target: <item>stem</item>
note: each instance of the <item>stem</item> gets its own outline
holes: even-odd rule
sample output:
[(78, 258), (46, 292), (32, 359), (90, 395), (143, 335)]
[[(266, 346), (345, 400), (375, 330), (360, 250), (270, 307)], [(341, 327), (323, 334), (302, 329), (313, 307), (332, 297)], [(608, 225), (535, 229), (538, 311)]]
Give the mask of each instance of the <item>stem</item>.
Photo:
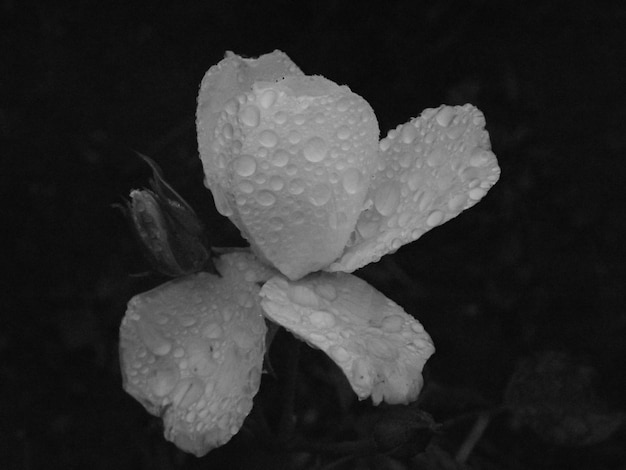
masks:
[(474, 448), (484, 433), (490, 421), (491, 417), (491, 413), (480, 414), (470, 432), (456, 454), (455, 459), (456, 463), (465, 463)]

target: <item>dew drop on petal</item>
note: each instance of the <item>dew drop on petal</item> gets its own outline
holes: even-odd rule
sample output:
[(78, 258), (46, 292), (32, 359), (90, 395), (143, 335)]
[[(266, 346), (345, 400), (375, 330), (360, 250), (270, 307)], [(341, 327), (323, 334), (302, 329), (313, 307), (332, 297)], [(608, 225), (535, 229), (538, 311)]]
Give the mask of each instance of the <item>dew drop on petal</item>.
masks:
[(263, 206), (269, 206), (273, 205), (276, 200), (276, 197), (269, 191), (263, 190), (256, 194), (256, 199), (259, 204)]
[(469, 191), (469, 198), (475, 201), (479, 200), (486, 194), (485, 190), (479, 187), (477, 187)]
[(300, 194), (304, 191), (305, 187), (305, 184), (303, 180), (298, 178), (295, 178), (289, 182), (288, 189), (290, 193), (296, 195)]
[(392, 181), (388, 181), (380, 186), (376, 191), (374, 198), (374, 204), (377, 211), (384, 216), (388, 216), (394, 213), (398, 206), (400, 199), (400, 188)]
[(311, 195), (310, 199), (312, 203), (317, 206), (322, 206), (327, 203), (330, 199), (331, 195), (331, 189), (327, 184), (321, 183), (313, 187), (311, 191)]
[(247, 177), (252, 175), (256, 170), (256, 161), (252, 156), (248, 155), (243, 155), (238, 157), (234, 162), (234, 167), (235, 171), (239, 176), (243, 177)]
[(242, 193), (246, 194), (250, 194), (255, 191), (254, 190), (254, 186), (250, 181), (246, 180), (239, 182), (239, 189)]
[(445, 106), (437, 115), (436, 120), (439, 125), (446, 128), (454, 117), (454, 108), (449, 106)]
[(328, 150), (326, 142), (322, 138), (318, 137), (313, 137), (306, 142), (303, 150), (303, 154), (308, 161), (315, 163), (322, 161), (326, 156)]
[(274, 131), (270, 130), (264, 130), (259, 137), (259, 141), (261, 145), (268, 148), (272, 148), (276, 146), (278, 142), (278, 137)]
[(273, 105), (276, 100), (277, 96), (277, 93), (273, 90), (265, 90), (261, 96), (260, 95), (259, 103), (264, 109), (268, 109), (269, 108)]
[(288, 164), (289, 158), (289, 154), (286, 150), (279, 149), (272, 155), (271, 160), (274, 165), (278, 167), (283, 167)]
[(410, 124), (407, 124), (403, 126), (401, 133), (401, 139), (403, 143), (408, 144), (412, 143), (413, 141), (417, 136), (417, 130), (414, 126)]
[(443, 216), (444, 216), (443, 212), (435, 210), (428, 217), (426, 221), (427, 225), (431, 227), (434, 227), (440, 224), (443, 220)]
[(269, 183), (271, 189), (275, 191), (279, 191), (283, 189), (284, 185), (284, 181), (282, 177), (278, 175), (275, 175), (270, 178)]
[(344, 190), (349, 194), (354, 194), (358, 192), (359, 187), (361, 180), (361, 173), (358, 169), (354, 168), (349, 168), (344, 174), (342, 179)]
[(337, 131), (337, 137), (341, 140), (345, 140), (349, 138), (351, 134), (350, 128), (349, 127), (344, 125), (344, 126), (339, 127)]
[(260, 119), (260, 111), (256, 106), (250, 105), (241, 110), (240, 117), (241, 122), (245, 125), (249, 127), (255, 127), (259, 125)]
[(335, 316), (329, 312), (323, 311), (317, 311), (312, 313), (309, 317), (311, 324), (315, 327), (321, 329), (326, 329), (331, 328), (335, 326), (336, 322)]

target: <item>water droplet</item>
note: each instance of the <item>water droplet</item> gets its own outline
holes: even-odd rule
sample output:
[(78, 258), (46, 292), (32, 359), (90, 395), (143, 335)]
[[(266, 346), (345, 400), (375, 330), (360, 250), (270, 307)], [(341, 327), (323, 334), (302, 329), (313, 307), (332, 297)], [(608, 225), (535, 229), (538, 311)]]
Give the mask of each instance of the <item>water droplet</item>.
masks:
[(426, 224), (431, 227), (434, 227), (440, 224), (443, 220), (444, 215), (443, 212), (436, 210), (431, 213), (428, 217), (426, 221)]
[(381, 328), (385, 331), (391, 333), (396, 333), (401, 331), (404, 324), (404, 318), (399, 315), (391, 315), (384, 318), (381, 324)]
[(375, 191), (374, 204), (377, 211), (384, 216), (388, 216), (394, 213), (399, 205), (400, 197), (400, 191), (398, 186), (392, 181), (384, 183)]
[(259, 99), (259, 104), (265, 109), (267, 109), (271, 107), (274, 103), (277, 97), (277, 93), (273, 90), (265, 90), (261, 95)]
[(276, 200), (276, 198), (272, 192), (265, 190), (261, 190), (263, 191), (259, 191), (256, 195), (256, 199), (259, 204), (263, 206), (270, 206), (274, 204)]
[(436, 167), (441, 165), (445, 162), (446, 154), (442, 149), (438, 147), (433, 150), (429, 155), (427, 159), (427, 164), (432, 167)]
[(280, 149), (274, 152), (271, 159), (273, 164), (278, 167), (283, 167), (288, 163), (289, 159), (289, 153), (284, 150)]
[(363, 220), (359, 220), (357, 224), (357, 229), (360, 235), (365, 239), (371, 238), (378, 233), (379, 226), (376, 222)]
[(252, 175), (256, 170), (256, 160), (252, 156), (248, 155), (242, 155), (237, 157), (233, 163), (234, 169), (237, 174), (242, 177), (247, 177)]
[(295, 178), (289, 182), (288, 188), (289, 192), (295, 195), (301, 194), (304, 190), (305, 188), (305, 184), (303, 180), (298, 178)]
[(309, 162), (316, 163), (322, 161), (326, 156), (328, 150), (326, 142), (322, 138), (318, 137), (313, 137), (306, 142), (303, 151), (304, 156)]
[(288, 117), (286, 113), (283, 111), (279, 111), (274, 114), (273, 118), (275, 123), (279, 125), (283, 125), (287, 121)]
[(406, 144), (409, 144), (413, 142), (417, 135), (417, 131), (415, 127), (411, 124), (407, 124), (403, 126), (401, 133), (401, 141)]
[(222, 131), (222, 135), (227, 139), (231, 139), (233, 136), (234, 130), (231, 124), (229, 123), (227, 123), (223, 126)]
[(236, 114), (239, 108), (239, 104), (237, 100), (235, 99), (230, 99), (224, 106), (224, 110), (231, 116)]
[(305, 286), (301, 285), (292, 285), (289, 289), (288, 296), (291, 301), (296, 303), (302, 306), (307, 307), (317, 308), (319, 305), (319, 299), (315, 292), (309, 288)]
[(350, 357), (350, 356), (346, 349), (340, 346), (333, 346), (330, 351), (330, 355), (338, 362), (343, 362), (347, 361)]
[(353, 194), (357, 193), (361, 182), (361, 172), (355, 168), (351, 168), (346, 170), (343, 176), (343, 180), (342, 181), (344, 190), (349, 194)]
[(154, 375), (149, 380), (149, 385), (155, 396), (160, 397), (158, 398), (164, 397), (170, 393), (175, 388), (180, 376), (178, 369), (173, 365), (161, 368), (155, 371)]
[(259, 137), (259, 141), (261, 145), (268, 148), (272, 148), (276, 146), (278, 142), (278, 137), (274, 131), (268, 130), (264, 130)]
[(489, 162), (490, 158), (490, 152), (479, 148), (473, 150), (469, 161), (469, 165), (473, 167), (481, 167), (485, 165)]
[(475, 201), (479, 200), (486, 194), (485, 190), (479, 187), (477, 187), (469, 191), (469, 198)]
[(341, 140), (345, 140), (349, 138), (351, 134), (350, 128), (349, 127), (344, 125), (345, 126), (340, 126), (338, 130), (337, 131), (337, 137)]
[(329, 312), (323, 311), (314, 311), (309, 317), (311, 324), (315, 327), (321, 329), (326, 329), (331, 328), (335, 326), (336, 322), (335, 316)]
[(240, 115), (240, 119), (243, 124), (250, 127), (255, 127), (259, 125), (260, 119), (260, 112), (258, 108), (254, 105), (250, 105), (242, 109)]
[(239, 182), (239, 189), (242, 193), (246, 194), (250, 194), (255, 191), (254, 190), (254, 186), (250, 181), (246, 180)]
[(342, 97), (337, 103), (337, 107), (338, 111), (343, 112), (345, 112), (350, 107), (351, 103), (351, 99), (347, 97)]
[(439, 125), (443, 127), (447, 127), (455, 116), (454, 107), (447, 106), (440, 110), (435, 119)]
[(448, 202), (448, 206), (449, 210), (453, 211), (457, 211), (462, 207), (464, 206), (467, 200), (467, 195), (465, 194), (460, 194), (455, 196)]
[(277, 191), (281, 191), (284, 186), (284, 181), (282, 177), (278, 175), (274, 175), (270, 178), (269, 182), (269, 185), (272, 190)]
[(323, 283), (325, 284), (320, 284), (316, 285), (315, 289), (318, 294), (325, 299), (329, 301), (335, 300), (337, 296), (336, 288), (331, 284), (327, 284)]
[(220, 186), (216, 185), (212, 188), (212, 191), (215, 205), (218, 212), (222, 215), (228, 217), (232, 216), (234, 212), (230, 206), (225, 194), (222, 190)]
[(330, 188), (327, 184), (321, 183), (313, 187), (311, 191), (311, 195), (310, 199), (311, 203), (317, 206), (322, 206), (327, 203), (330, 199), (332, 194)]

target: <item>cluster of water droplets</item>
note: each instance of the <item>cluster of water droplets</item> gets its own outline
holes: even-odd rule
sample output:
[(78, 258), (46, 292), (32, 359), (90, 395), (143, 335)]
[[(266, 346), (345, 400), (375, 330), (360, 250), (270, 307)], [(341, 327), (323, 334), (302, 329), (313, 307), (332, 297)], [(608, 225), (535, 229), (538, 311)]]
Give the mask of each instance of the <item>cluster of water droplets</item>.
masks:
[(454, 217), (480, 200), (497, 180), (500, 172), (495, 156), (491, 151), (488, 134), (484, 129), (484, 117), (479, 110), (469, 104), (464, 106), (442, 106), (436, 109), (427, 109), (419, 117), (390, 131), (386, 137), (380, 141), (379, 148), (381, 156), (365, 202), (365, 209), (358, 220), (356, 229), (342, 258), (331, 266), (329, 270), (352, 271), (370, 262), (376, 261), (383, 255), (394, 251), (404, 244), (419, 238), (422, 234)]
[(234, 97), (226, 103), (216, 125), (214, 140), (216, 175), (208, 182), (216, 197), (216, 206), (222, 214), (231, 217), (261, 256), (271, 261), (289, 277), (296, 278), (325, 266), (340, 255), (359, 215), (371, 176), (375, 169), (378, 126), (372, 110), (364, 100), (345, 87), (341, 87), (321, 77), (291, 77), (277, 82), (261, 82), (254, 84), (251, 91)]
[(133, 298), (130, 302), (120, 330), (120, 349), (125, 389), (142, 403), (154, 415), (163, 415), (166, 437), (185, 450), (201, 455), (226, 442), (236, 433), (252, 407), (252, 399), (259, 388), (266, 328), (257, 299), (259, 288), (257, 283), (265, 280), (275, 273), (262, 266), (249, 253), (234, 253), (221, 257), (216, 264), (223, 277), (203, 273), (170, 282)]

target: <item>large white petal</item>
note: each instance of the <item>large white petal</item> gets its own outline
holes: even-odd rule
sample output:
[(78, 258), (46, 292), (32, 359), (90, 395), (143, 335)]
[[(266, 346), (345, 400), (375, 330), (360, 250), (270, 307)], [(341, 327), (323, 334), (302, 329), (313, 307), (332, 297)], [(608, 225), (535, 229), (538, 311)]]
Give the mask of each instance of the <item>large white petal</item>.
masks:
[(434, 351), (433, 343), (421, 324), (396, 304), (364, 281), (350, 274), (342, 273), (316, 273), (294, 283), (278, 276), (271, 279), (261, 289), (261, 304), (267, 316), (312, 345), (326, 352), (344, 372), (360, 400), (371, 396), (374, 404), (384, 401), (391, 404), (406, 403), (416, 399), (423, 385), (422, 370), (425, 363)]
[(120, 356), (125, 390), (140, 402), (151, 413), (163, 418), (166, 438), (183, 450), (200, 456), (225, 443), (238, 431), (252, 407), (252, 400), (258, 389), (261, 375), (266, 327), (259, 303), (257, 282), (262, 282), (272, 275), (269, 269), (262, 267), (250, 253), (235, 253), (222, 256), (215, 265), (223, 277), (202, 273), (171, 281), (131, 299), (120, 329)]
[[(229, 101), (224, 102), (211, 136), (203, 129), (207, 123), (199, 118), (199, 130), (210, 143), (210, 152), (200, 148), (203, 161), (213, 159), (213, 163), (204, 165), (209, 185), (214, 194), (218, 209), (234, 221), (259, 257), (270, 262), (292, 280), (327, 266), (341, 255), (362, 209), (368, 186), (377, 164), (378, 124), (369, 104), (345, 86), (340, 86), (322, 77), (293, 75), (277, 80), (276, 75), (265, 78), (258, 76)], [(217, 73), (210, 71), (205, 81), (211, 82), (230, 69), (224, 66), (224, 72)], [(200, 101), (214, 90), (208, 88), (201, 90)], [(278, 70), (284, 65), (278, 60)], [(259, 61), (269, 59), (264, 55)]]
[(464, 106), (442, 106), (436, 109), (427, 109), (418, 117), (392, 131), (380, 143), (380, 165), (369, 189), (365, 204), (366, 208), (360, 216), (350, 242), (343, 255), (327, 270), (351, 272), (396, 250), (401, 246), (417, 239), (427, 231), (442, 224), (477, 203), (498, 180), (500, 172), (495, 155), (491, 152), (488, 133), (484, 128), (485, 122), (484, 115), (476, 108), (468, 104)]
[(205, 174), (205, 184), (213, 193), (217, 210), (222, 214), (229, 217), (238, 226), (240, 225), (237, 212), (233, 210), (235, 199), (224, 190), (223, 173), (227, 163), (225, 154), (221, 153), (223, 134), (223, 129), (217, 130), (217, 120), (229, 108), (226, 103), (235, 103), (238, 96), (251, 91), (253, 83), (260, 81), (276, 81), (289, 76), (303, 76), (302, 71), (280, 50), (252, 59), (243, 58), (228, 51), (225, 58), (206, 72), (200, 86), (196, 116), (198, 147)]

